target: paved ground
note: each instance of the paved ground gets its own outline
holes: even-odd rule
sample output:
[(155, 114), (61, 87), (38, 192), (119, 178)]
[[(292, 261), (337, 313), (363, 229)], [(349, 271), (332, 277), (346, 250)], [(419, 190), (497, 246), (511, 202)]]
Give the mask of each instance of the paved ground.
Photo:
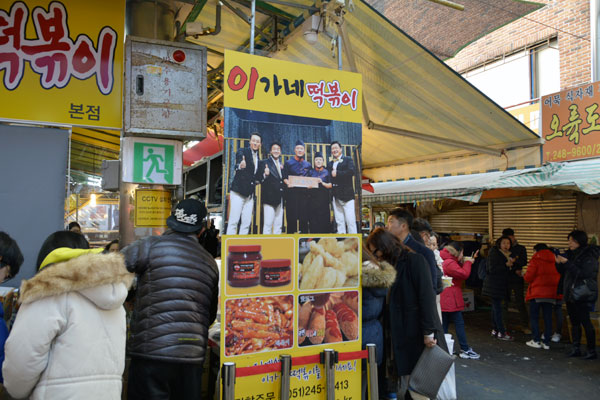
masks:
[[(533, 400), (572, 399), (600, 399), (600, 360), (587, 361), (580, 359), (566, 358), (565, 353), (570, 347), (568, 339), (558, 344), (553, 343), (550, 350), (534, 349), (524, 345), (530, 337), (519, 332), (514, 333), (516, 338), (514, 342), (504, 342), (490, 337), (490, 318), (488, 310), (479, 310), (464, 313), (469, 344), (476, 351), (482, 355), (480, 360), (465, 360), (458, 358), (456, 364), (456, 375), (458, 399), (490, 400), (494, 399), (511, 400), (529, 399)], [(509, 323), (517, 314), (509, 313)]]

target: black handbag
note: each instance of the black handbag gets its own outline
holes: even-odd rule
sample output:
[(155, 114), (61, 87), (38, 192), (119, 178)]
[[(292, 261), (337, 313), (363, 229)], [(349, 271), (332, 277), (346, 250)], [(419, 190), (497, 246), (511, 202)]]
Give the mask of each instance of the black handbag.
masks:
[(571, 297), (574, 302), (587, 302), (594, 301), (595, 294), (589, 287), (587, 279), (582, 281), (573, 283), (571, 290)]
[(449, 354), (438, 345), (430, 347), (425, 347), (410, 376), (409, 383), (409, 389), (431, 399), (435, 399), (441, 385), (449, 370), (453, 364), (456, 357)]

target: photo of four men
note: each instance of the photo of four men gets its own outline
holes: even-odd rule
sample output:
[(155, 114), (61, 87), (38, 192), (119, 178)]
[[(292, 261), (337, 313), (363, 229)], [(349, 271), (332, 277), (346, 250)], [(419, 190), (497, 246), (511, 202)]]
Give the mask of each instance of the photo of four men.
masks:
[[(271, 139), (266, 143), (265, 134), (257, 130), (245, 135), (240, 132), (235, 139), (241, 139), (240, 146), (231, 157), (230, 173), (228, 189), (229, 199), (226, 234), (230, 235), (298, 233), (357, 233), (356, 193), (360, 186), (357, 182), (358, 170), (352, 156), (344, 155), (344, 150), (348, 153), (355, 153), (356, 147), (333, 140), (329, 143), (319, 143), (310, 147), (310, 154), (304, 141), (295, 135), (296, 139), (285, 138), (289, 148), (284, 148), (282, 137), (272, 130), (286, 128), (281, 124), (273, 124), (267, 130)], [(260, 159), (261, 149), (265, 149), (266, 157)], [(259, 209), (262, 213), (262, 223), (256, 215)], [(261, 232), (252, 232), (253, 222)], [(330, 159), (322, 152), (327, 149), (331, 155)], [(284, 160), (284, 150), (288, 155)]]

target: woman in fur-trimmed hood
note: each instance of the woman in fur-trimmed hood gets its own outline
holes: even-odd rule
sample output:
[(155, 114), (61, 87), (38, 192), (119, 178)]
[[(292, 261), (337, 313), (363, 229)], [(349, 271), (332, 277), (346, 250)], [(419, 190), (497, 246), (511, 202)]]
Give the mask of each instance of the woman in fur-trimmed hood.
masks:
[(38, 273), (32, 278), (23, 282), (20, 289), (21, 306), (5, 347), (6, 356), (3, 368), (6, 389), (14, 398), (47, 399), (120, 399), (125, 357), (126, 325), (123, 303), (134, 276), (126, 270), (122, 255), (117, 253), (98, 254), (102, 249), (89, 250), (87, 242), (83, 236), (74, 232), (60, 231), (49, 236), (43, 244), (38, 257)]
[(393, 285), (396, 277), (396, 271), (394, 267), (385, 261), (377, 262), (373, 256), (371, 256), (367, 249), (363, 247), (363, 263), (361, 279), (363, 288), (362, 297), (362, 331), (363, 349), (366, 348), (366, 344), (371, 343), (376, 344), (377, 348), (377, 362), (379, 366), (383, 360), (383, 350), (384, 338), (383, 329), (380, 319), (383, 310), (386, 297), (390, 287)]

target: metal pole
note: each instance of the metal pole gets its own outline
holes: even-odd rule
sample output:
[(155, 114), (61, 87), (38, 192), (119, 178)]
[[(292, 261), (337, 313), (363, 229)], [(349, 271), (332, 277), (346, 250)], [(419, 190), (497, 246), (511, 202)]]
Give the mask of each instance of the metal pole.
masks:
[(598, 25), (598, 15), (600, 11), (600, 0), (590, 0), (590, 37), (591, 41), (590, 45), (591, 49), (591, 81), (594, 82), (598, 81), (600, 77), (598, 61), (598, 49), (599, 43), (598, 36), (599, 32)]
[(292, 361), (291, 355), (281, 355), (281, 387), (280, 400), (288, 400), (290, 392), (290, 376)]
[(222, 367), (222, 386), (223, 400), (235, 400), (235, 363), (231, 362), (225, 362)]
[(255, 26), (255, 12), (256, 0), (252, 0), (251, 3), (251, 19), (250, 40), (250, 54), (254, 55), (254, 46)]
[[(69, 138), (68, 141), (68, 154), (67, 177), (67, 211), (67, 215), (71, 212), (70, 205), (71, 187), (70, 189), (71, 181), (71, 152), (72, 128), (69, 128), (68, 133)], [(66, 215), (64, 219), (63, 217), (63, 226), (66, 219)]]
[(455, 3), (450, 1), (444, 0), (429, 0), (429, 1), (455, 9), (460, 11), (464, 11), (464, 6), (460, 4)]
[(342, 55), (342, 36), (338, 34), (337, 39), (337, 47), (338, 53), (337, 51), (338, 61), (338, 70), (342, 70), (343, 69), (342, 62), (343, 64)]
[(335, 367), (334, 369), (335, 361), (335, 353), (333, 349), (324, 349), (323, 354), (323, 364), (325, 369), (326, 383), (326, 400), (335, 400)]
[(376, 353), (377, 349), (375, 344), (368, 344), (366, 345), (368, 352), (368, 380), (370, 400), (379, 400), (378, 387), (378, 383), (377, 362)]

